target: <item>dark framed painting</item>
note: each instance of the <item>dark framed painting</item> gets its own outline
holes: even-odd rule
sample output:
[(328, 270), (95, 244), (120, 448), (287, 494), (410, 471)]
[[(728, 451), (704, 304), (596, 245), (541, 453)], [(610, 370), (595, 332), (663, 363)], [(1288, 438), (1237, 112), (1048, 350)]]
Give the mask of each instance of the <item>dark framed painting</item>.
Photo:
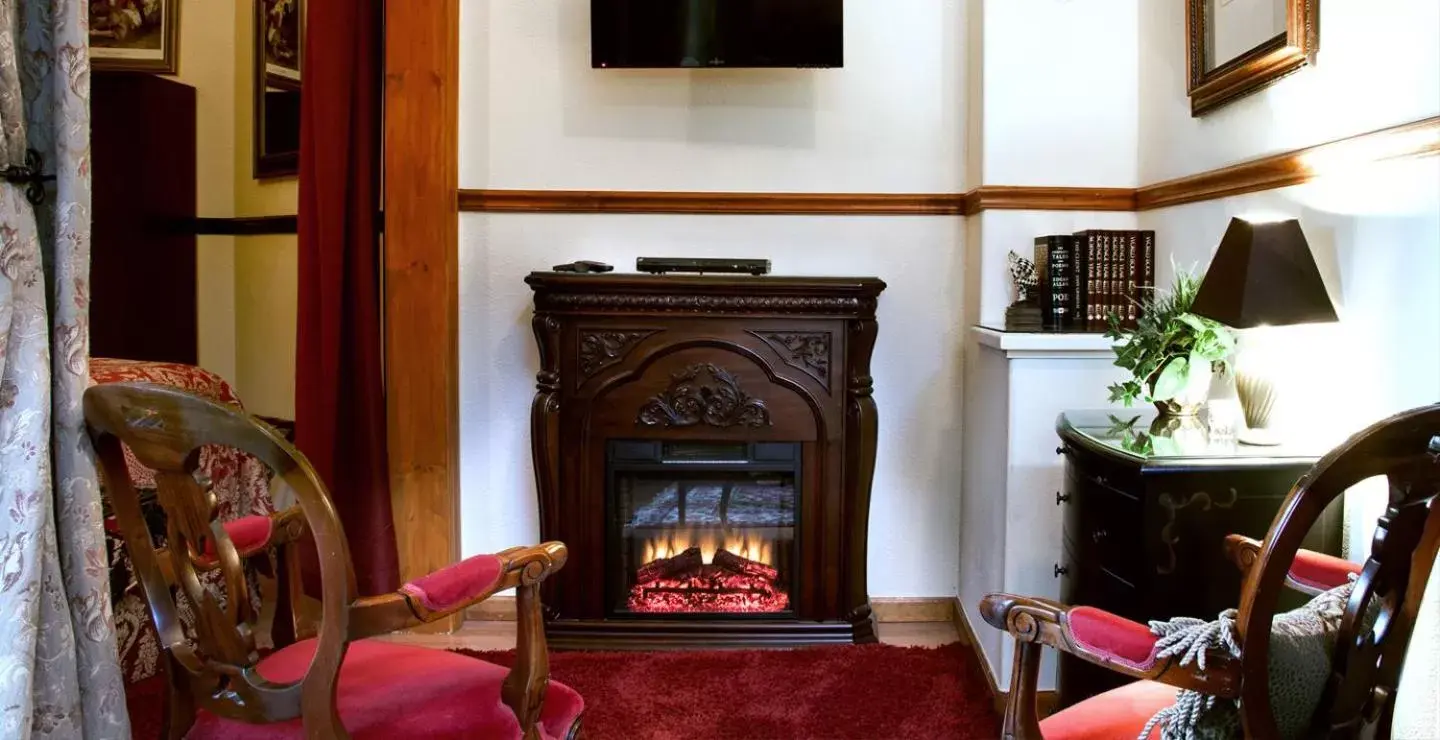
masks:
[(253, 76), (254, 98), (253, 175), (257, 180), (298, 175), (301, 80), (305, 24), (305, 0), (255, 0), (255, 35)]
[(257, 8), (260, 14), (257, 24), (259, 46), (256, 52), (263, 55), (263, 72), (266, 86), (284, 89), (298, 89), (301, 81), (305, 14), (303, 0), (257, 0)]
[(179, 8), (181, 0), (86, 0), (89, 11), (89, 40), (92, 69), (98, 71), (134, 71), (173, 75), (178, 73), (179, 53)]

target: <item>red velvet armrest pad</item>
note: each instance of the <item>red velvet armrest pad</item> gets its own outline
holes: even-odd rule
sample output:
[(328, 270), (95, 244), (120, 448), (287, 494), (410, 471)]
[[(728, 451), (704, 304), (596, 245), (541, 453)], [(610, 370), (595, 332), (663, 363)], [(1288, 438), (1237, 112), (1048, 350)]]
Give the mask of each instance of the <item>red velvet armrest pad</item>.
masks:
[(399, 590), (431, 611), (447, 611), (489, 591), (501, 577), (502, 562), (496, 555), (483, 554), (468, 558), (460, 562), (406, 583)]
[(1337, 557), (1302, 549), (1297, 552), (1288, 574), (1290, 579), (1302, 585), (1322, 591), (1329, 590), (1344, 585), (1351, 575), (1360, 573), (1362, 566)]
[(1072, 639), (1087, 651), (1103, 656), (1115, 662), (1140, 670), (1148, 669), (1154, 662), (1153, 654), (1154, 646), (1158, 639), (1146, 626), (1096, 608), (1082, 606), (1071, 609), (1067, 614)]

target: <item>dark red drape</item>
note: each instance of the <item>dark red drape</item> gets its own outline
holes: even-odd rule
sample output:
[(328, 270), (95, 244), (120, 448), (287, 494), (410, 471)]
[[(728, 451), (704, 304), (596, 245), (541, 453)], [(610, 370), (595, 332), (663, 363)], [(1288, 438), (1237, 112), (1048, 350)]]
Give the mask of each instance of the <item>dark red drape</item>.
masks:
[(400, 583), (390, 499), (386, 447), (386, 416), (382, 367), (383, 325), (380, 241), (378, 230), (383, 42), (381, 0), (308, 0), (308, 18), (324, 20), (306, 24), (302, 96), (299, 196), (299, 303), (296, 386), (296, 437), (298, 447), (307, 455), (329, 487), (349, 543), (360, 593), (365, 596), (395, 589)]

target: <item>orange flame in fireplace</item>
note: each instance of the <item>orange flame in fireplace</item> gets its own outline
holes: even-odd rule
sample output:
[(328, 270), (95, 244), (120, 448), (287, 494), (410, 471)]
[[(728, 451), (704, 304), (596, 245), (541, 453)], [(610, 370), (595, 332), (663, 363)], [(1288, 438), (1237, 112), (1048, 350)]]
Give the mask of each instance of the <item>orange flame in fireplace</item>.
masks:
[(713, 531), (697, 532), (685, 528), (649, 538), (644, 545), (642, 564), (661, 559), (675, 556), (692, 546), (701, 548), (703, 563), (711, 563), (717, 550), (721, 549), (750, 560), (768, 565), (774, 565), (772, 542), (761, 537), (743, 533), (721, 533)]

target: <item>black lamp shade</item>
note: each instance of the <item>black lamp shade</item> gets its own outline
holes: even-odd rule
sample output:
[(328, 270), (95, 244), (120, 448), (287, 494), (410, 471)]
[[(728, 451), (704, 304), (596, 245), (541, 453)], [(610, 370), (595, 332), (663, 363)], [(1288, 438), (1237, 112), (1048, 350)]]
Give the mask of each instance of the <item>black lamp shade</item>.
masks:
[(1233, 217), (1205, 275), (1192, 307), (1192, 312), (1233, 328), (1242, 329), (1265, 325), (1275, 326), (1334, 321), (1338, 318), (1306, 239), (1297, 220), (1253, 222)]

